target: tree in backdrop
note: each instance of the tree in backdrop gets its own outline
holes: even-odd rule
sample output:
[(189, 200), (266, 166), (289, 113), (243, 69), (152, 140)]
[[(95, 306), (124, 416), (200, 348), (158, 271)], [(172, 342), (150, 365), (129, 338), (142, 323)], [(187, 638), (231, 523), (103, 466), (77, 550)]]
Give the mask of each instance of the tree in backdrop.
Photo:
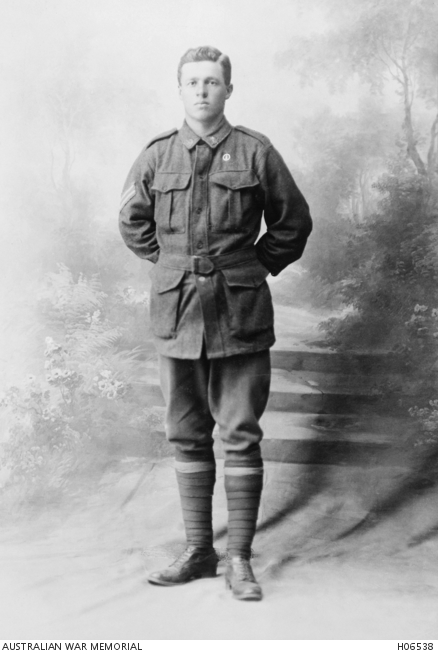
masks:
[(145, 143), (154, 133), (154, 116), (161, 115), (156, 93), (143, 83), (133, 84), (128, 71), (111, 70), (105, 61), (96, 60), (92, 33), (84, 27), (84, 34), (67, 37), (54, 57), (51, 51), (43, 67), (36, 70), (34, 63), (24, 68), (7, 100), (10, 106), (10, 129), (22, 146), (16, 153), (5, 187), (6, 206), (13, 215), (12, 223), (19, 226), (22, 245), (17, 257), (24, 253), (22, 267), (31, 270), (32, 280), (48, 271), (56, 270), (58, 262), (67, 265), (77, 279), (80, 272), (87, 275), (99, 273), (105, 287), (119, 281), (127, 268), (129, 273), (141, 274), (139, 262), (124, 247), (117, 230), (118, 205), (126, 169), (139, 150), (139, 144)]
[(372, 186), (377, 174), (384, 172), (386, 159), (392, 151), (396, 132), (394, 128), (396, 122), (394, 113), (384, 112), (375, 99), (362, 99), (357, 113), (341, 116), (337, 115), (328, 107), (319, 110), (313, 115), (301, 119), (293, 134), (301, 164), (296, 173), (297, 180), (310, 204), (316, 227), (307, 245), (302, 261), (302, 267), (311, 274), (293, 275), (293, 271), (288, 271), (272, 286), (276, 302), (288, 304), (291, 300), (322, 310), (339, 308), (343, 301), (344, 281), (349, 274), (350, 263), (345, 256), (348, 245), (367, 216), (376, 209), (377, 195)]
[[(300, 39), (295, 38), (293, 46), (278, 58), (281, 63), (291, 66), (300, 76), (303, 84), (309, 84), (321, 79), (327, 80), (332, 91), (344, 89), (348, 79), (355, 75), (374, 92), (380, 93), (391, 88), (400, 96), (404, 112), (403, 128), (407, 154), (419, 174), (434, 176), (437, 163), (438, 103), (438, 10), (435, 0), (365, 0), (359, 4), (337, 0), (330, 0), (323, 3), (326, 14), (328, 29), (323, 33)], [(414, 117), (414, 102), (429, 110), (432, 115), (429, 129), (422, 132)]]
[[(370, 136), (357, 130), (350, 140), (350, 147), (364, 152), (363, 162), (351, 170), (351, 153), (338, 149), (339, 184), (333, 186), (332, 181), (317, 173), (323, 164), (313, 164), (309, 180), (320, 180), (315, 195), (316, 223), (315, 244), (322, 254), (320, 261), (316, 255), (308, 261), (309, 275), (321, 285), (330, 287), (349, 309), (348, 315), (326, 321), (325, 326), (332, 343), (342, 348), (382, 346), (405, 350), (420, 367), (427, 361), (434, 363), (438, 330), (436, 321), (438, 268), (436, 255), (438, 242), (437, 220), (438, 38), (438, 9), (434, 0), (366, 0), (359, 4), (330, 0), (323, 3), (327, 16), (327, 30), (309, 38), (295, 39), (293, 46), (279, 57), (281, 63), (290, 67), (300, 76), (304, 85), (326, 80), (332, 92), (341, 92), (352, 79), (358, 89), (368, 88), (377, 97), (396, 97), (400, 113), (399, 135), (391, 149), (387, 142), (367, 152), (363, 144), (370, 145)], [(352, 205), (345, 213), (346, 199), (353, 201), (358, 191), (364, 167), (368, 172), (365, 188), (374, 201), (365, 206), (359, 221)], [(343, 132), (343, 125), (339, 124), (329, 140), (332, 151)], [(343, 236), (329, 242), (332, 225)], [(322, 138), (321, 159), (326, 155)], [(316, 126), (318, 136), (325, 131)]]

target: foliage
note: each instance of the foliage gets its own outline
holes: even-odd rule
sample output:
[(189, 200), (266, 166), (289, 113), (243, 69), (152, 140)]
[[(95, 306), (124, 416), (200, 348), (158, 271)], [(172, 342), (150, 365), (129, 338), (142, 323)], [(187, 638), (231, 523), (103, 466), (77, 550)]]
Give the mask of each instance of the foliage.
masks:
[[(21, 484), (24, 493), (32, 496), (45, 488), (47, 493), (59, 491), (67, 482), (68, 476), (78, 471), (87, 460), (86, 456), (78, 457), (78, 452), (89, 453), (91, 442), (88, 434), (82, 434), (73, 427), (73, 412), (64, 410), (65, 408), (47, 387), (33, 377), (29, 377), (28, 381), (21, 387), (10, 387), (3, 395), (0, 406), (8, 408), (11, 420), (9, 439), (3, 447), (1, 462), (10, 472), (8, 487)], [(70, 396), (70, 390), (66, 382), (64, 388), (66, 397)], [(89, 460), (94, 461), (92, 455)], [(59, 381), (57, 386), (62, 387)]]
[[(138, 315), (144, 320), (148, 297), (145, 293), (139, 296), (130, 287), (111, 297), (103, 291), (97, 275), (88, 279), (83, 275), (75, 282), (71, 273), (65, 266), (60, 266), (58, 272), (49, 274), (38, 299), (40, 315), (53, 335), (46, 337), (44, 357), (44, 374), (39, 379), (32, 375), (21, 387), (15, 386), (6, 390), (0, 404), (9, 411), (10, 437), (3, 449), (2, 462), (10, 471), (8, 487), (20, 485), (25, 495), (55, 492), (73, 485), (75, 477), (82, 472), (89, 473), (107, 460), (112, 447), (123, 438), (123, 434), (132, 429), (145, 433), (161, 428), (161, 417), (154, 408), (144, 404), (139, 391), (142, 361), (145, 355), (140, 348), (122, 349), (124, 331), (131, 328)], [(125, 320), (121, 319), (125, 307)], [(142, 329), (147, 330), (146, 320)]]
[(376, 187), (382, 196), (379, 205), (379, 210), (359, 226), (344, 251), (345, 267), (342, 273), (342, 300), (352, 310), (345, 317), (324, 323), (333, 344), (349, 348), (360, 345), (367, 347), (379, 345), (403, 351), (420, 364), (434, 353), (438, 327), (435, 322), (438, 303), (438, 261), (436, 255), (438, 236), (436, 224), (437, 209), (435, 200), (428, 185), (423, 178), (413, 173), (408, 163), (402, 158), (393, 162), (389, 173), (382, 176)]
[(430, 443), (434, 443), (438, 442), (438, 399), (429, 400), (429, 406), (420, 408), (417, 406), (409, 409), (409, 413), (412, 418), (416, 419), (420, 427), (422, 433), (422, 437), (418, 439), (417, 443), (420, 445)]

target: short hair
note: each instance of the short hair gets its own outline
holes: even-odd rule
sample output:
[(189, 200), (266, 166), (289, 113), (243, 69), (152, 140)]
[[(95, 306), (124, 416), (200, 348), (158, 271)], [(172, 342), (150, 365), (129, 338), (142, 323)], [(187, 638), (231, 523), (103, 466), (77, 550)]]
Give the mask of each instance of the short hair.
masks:
[(231, 82), (231, 63), (229, 57), (216, 48), (209, 46), (203, 46), (187, 50), (180, 60), (178, 67), (178, 83), (181, 84), (181, 72), (184, 64), (189, 63), (203, 61), (209, 61), (218, 62), (221, 66), (223, 74), (225, 85), (229, 86)]

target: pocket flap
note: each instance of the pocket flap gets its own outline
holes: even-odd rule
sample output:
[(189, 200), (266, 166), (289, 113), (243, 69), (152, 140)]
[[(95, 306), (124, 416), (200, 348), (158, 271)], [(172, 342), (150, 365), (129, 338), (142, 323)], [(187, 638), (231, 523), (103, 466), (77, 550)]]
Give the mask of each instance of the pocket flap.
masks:
[(221, 271), (226, 279), (228, 286), (238, 286), (255, 288), (260, 286), (265, 280), (269, 273), (269, 271), (262, 266), (257, 260), (249, 264), (243, 265), (233, 268), (222, 269)]
[(158, 172), (155, 175), (153, 184), (151, 189), (162, 193), (166, 193), (175, 190), (182, 190), (188, 187), (192, 173), (180, 173)]
[(177, 287), (181, 282), (184, 276), (185, 272), (184, 270), (178, 270), (157, 265), (156, 263), (150, 274), (153, 284), (154, 290), (159, 294), (169, 291)]
[(223, 186), (232, 190), (237, 190), (243, 188), (253, 187), (258, 185), (259, 181), (253, 170), (247, 169), (249, 170), (231, 171), (219, 171), (211, 174), (210, 177), (211, 182)]

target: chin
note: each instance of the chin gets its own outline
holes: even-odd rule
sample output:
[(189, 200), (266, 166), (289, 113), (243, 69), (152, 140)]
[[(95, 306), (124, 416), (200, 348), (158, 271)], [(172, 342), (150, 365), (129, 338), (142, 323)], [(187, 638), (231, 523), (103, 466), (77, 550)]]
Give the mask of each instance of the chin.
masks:
[(214, 117), (210, 112), (202, 111), (198, 112), (197, 111), (196, 118), (201, 119), (210, 119)]

